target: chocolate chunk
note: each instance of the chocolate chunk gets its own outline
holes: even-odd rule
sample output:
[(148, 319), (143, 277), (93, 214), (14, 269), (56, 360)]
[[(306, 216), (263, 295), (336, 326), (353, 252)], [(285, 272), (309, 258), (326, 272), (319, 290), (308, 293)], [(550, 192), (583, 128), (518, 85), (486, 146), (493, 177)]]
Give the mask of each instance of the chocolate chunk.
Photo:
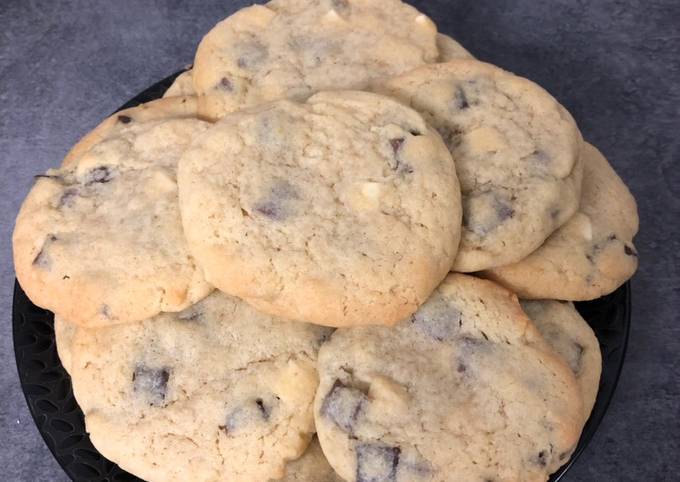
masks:
[(398, 138), (390, 139), (390, 145), (392, 149), (394, 155), (397, 156), (398, 153), (405, 140), (403, 137), (402, 138)]
[(273, 220), (277, 221), (281, 221), (285, 219), (284, 211), (280, 205), (278, 205), (272, 201), (267, 201), (265, 202), (259, 203), (254, 206), (254, 210), (259, 213)]
[(575, 374), (579, 374), (581, 370), (581, 366), (584, 349), (582, 345), (576, 342), (573, 342), (572, 347), (572, 355), (570, 358), (569, 363), (570, 367)]
[(495, 205), (498, 218), (501, 222), (514, 217), (515, 211), (510, 205), (504, 203), (497, 199), (496, 207)]
[(616, 235), (617, 234), (612, 234), (610, 235), (609, 235), (607, 239), (609, 240), (607, 241), (614, 241), (618, 239)]
[(538, 465), (542, 467), (546, 467), (548, 462), (549, 453), (547, 450), (543, 450), (538, 453), (536, 458), (532, 461), (537, 465)]
[(59, 239), (55, 235), (49, 234), (45, 239), (43, 243), (42, 247), (34, 259), (32, 265), (44, 270), (49, 270), (51, 266), (51, 260), (47, 252), (50, 245)]
[(330, 419), (339, 427), (346, 432), (351, 434), (365, 404), (368, 403), (368, 398), (362, 391), (356, 388), (344, 385), (340, 380), (336, 380), (322, 403), (321, 414)]
[(132, 120), (133, 119), (129, 116), (125, 115), (119, 115), (117, 119), (120, 122), (124, 124), (127, 124), (131, 122)]
[(638, 253), (637, 252), (633, 247), (626, 244), (625, 246), (624, 244), (624, 250), (625, 254), (629, 256), (638, 257)]
[(166, 368), (160, 368), (156, 369), (147, 367), (143, 365), (138, 365), (135, 369), (132, 376), (133, 390), (143, 394), (147, 399), (150, 405), (155, 406), (160, 406), (164, 403), (167, 393), (167, 387), (170, 376), (170, 370)]
[(108, 167), (104, 166), (100, 166), (91, 170), (86, 176), (86, 180), (85, 184), (89, 185), (97, 183), (101, 184), (110, 182), (113, 177), (113, 173)]
[(468, 101), (467, 96), (464, 90), (461, 86), (457, 86), (453, 102), (454, 107), (458, 110), (463, 110), (467, 109), (471, 106)]
[(463, 199), (463, 224), (465, 228), (481, 236), (488, 234), (497, 228), (505, 221), (514, 217), (515, 211), (507, 197), (501, 192), (488, 191), (475, 195), (469, 195)]
[(331, 4), (333, 9), (340, 13), (344, 14), (349, 12), (350, 8), (350, 5), (348, 0), (331, 0)]
[(549, 162), (551, 158), (549, 154), (542, 150), (538, 149), (534, 151), (532, 155), (535, 160), (542, 164), (545, 164)]
[(461, 324), (461, 312), (445, 300), (438, 297), (432, 297), (418, 309), (418, 311), (411, 317), (411, 321), (416, 329), (431, 338), (439, 342), (450, 341), (458, 334)]
[(257, 203), (253, 207), (254, 211), (271, 219), (277, 221), (282, 221), (289, 217), (292, 212), (289, 201), (299, 198), (297, 191), (291, 184), (286, 181), (279, 181), (274, 183), (270, 190), (269, 195), (263, 200)]
[(194, 321), (199, 320), (203, 313), (199, 311), (196, 311), (191, 308), (189, 309), (184, 311), (178, 314), (178, 319), (184, 321)]
[(255, 41), (248, 41), (237, 45), (234, 49), (242, 54), (238, 57), (237, 62), (238, 67), (242, 69), (252, 69), (265, 60), (268, 56), (267, 48), (259, 42)]
[(256, 399), (256, 404), (259, 409), (263, 419), (268, 421), (270, 415), (269, 408), (265, 406), (264, 402), (261, 398), (257, 398), (259, 399)]
[(357, 459), (356, 482), (395, 482), (396, 480), (401, 450), (400, 448), (386, 445), (370, 443), (363, 443), (356, 446)]
[(470, 372), (474, 370), (476, 358), (492, 351), (493, 347), (493, 342), (489, 341), (485, 333), (480, 330), (480, 334), (485, 338), (477, 338), (466, 335), (458, 337), (456, 341), (456, 345), (458, 349), (458, 353), (455, 359), (456, 372), (469, 376)]
[(229, 91), (233, 91), (233, 84), (230, 79), (226, 78), (228, 77), (223, 77), (220, 82), (220, 87), (224, 90)]
[(64, 191), (61, 196), (58, 203), (57, 208), (62, 208), (66, 207), (69, 208), (74, 205), (75, 201), (79, 194), (78, 190), (75, 188), (69, 188)]
[(100, 309), (100, 313), (104, 318), (111, 319), (112, 317), (111, 311), (109, 306), (107, 304), (103, 304)]
[(297, 199), (299, 197), (296, 190), (289, 182), (284, 180), (284, 181), (277, 181), (271, 189), (271, 195), (283, 200)]
[(458, 127), (452, 126), (441, 125), (436, 128), (437, 130), (448, 149), (453, 152), (461, 143), (462, 131)]
[(400, 138), (394, 138), (389, 140), (390, 145), (393, 153), (393, 158), (394, 162), (390, 164), (390, 168), (395, 171), (401, 174), (410, 174), (414, 172), (413, 168), (410, 164), (402, 162), (400, 158), (400, 151), (406, 139), (402, 137)]
[(233, 433), (244, 428), (251, 427), (256, 424), (266, 422), (269, 420), (273, 408), (273, 404), (266, 403), (263, 398), (255, 398), (257, 399), (247, 401), (241, 406), (232, 411), (227, 417), (225, 425), (220, 427), (227, 434)]

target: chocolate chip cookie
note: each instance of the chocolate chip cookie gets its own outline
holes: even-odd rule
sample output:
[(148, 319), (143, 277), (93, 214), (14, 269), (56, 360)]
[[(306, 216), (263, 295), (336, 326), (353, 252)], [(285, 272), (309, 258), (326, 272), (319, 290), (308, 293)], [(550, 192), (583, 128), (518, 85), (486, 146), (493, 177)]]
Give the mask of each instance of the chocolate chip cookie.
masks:
[(329, 329), (307, 324), (278, 320), (257, 312), (240, 300), (217, 292), (183, 312), (161, 315), (141, 322), (94, 329), (78, 329), (72, 343), (72, 377), (74, 394), (85, 416), (86, 428), (95, 447), (106, 457), (132, 473), (149, 481), (232, 481), (255, 482), (282, 478), (287, 460), (297, 459), (304, 451), (314, 432), (312, 405), (318, 379), (315, 365), (318, 347), (329, 334)]
[(341, 89), (363, 89), (374, 79), (396, 75), (424, 63), (437, 61), (436, 28), (431, 19), (399, 0), (274, 0), (264, 5), (254, 5), (240, 10), (216, 25), (202, 40), (197, 50), (194, 63), (194, 86), (199, 97), (201, 114), (214, 119), (243, 107), (283, 98), (303, 100), (318, 91)]
[(557, 101), (538, 85), (494, 66), (473, 60), (456, 60), (445, 63), (423, 66), (388, 82), (379, 90), (397, 97), (423, 114), (428, 122), (438, 130), (453, 155), (461, 185), (463, 200), (463, 230), (460, 251), (453, 268), (457, 271), (470, 272), (517, 262), (538, 248), (550, 234), (567, 221), (577, 210), (580, 197), (582, 166), (580, 162), (581, 136), (572, 117)]
[(363, 324), (392, 324), (411, 315), (446, 275), (456, 254), (460, 228), (460, 198), (453, 160), (442, 141), (417, 112), (391, 99), (362, 91), (321, 92), (303, 103), (284, 100), (229, 115), (216, 124), (185, 153), (180, 162), (178, 177), (182, 218), (189, 246), (209, 281), (224, 292), (241, 297), (259, 309), (280, 317), (332, 326), (351, 326)]
[(114, 115), (82, 140), (62, 168), (50, 170), (38, 176), (18, 215), (13, 238), (15, 268), (19, 282), (34, 303), (80, 325), (97, 326), (142, 320), (163, 311), (179, 311), (206, 296), (212, 289), (188, 252), (180, 220), (176, 177), (177, 161), (188, 144), (210, 125), (190, 117), (165, 116), (170, 112), (185, 112), (192, 102), (182, 97), (161, 100)]
[(582, 198), (579, 210), (569, 221), (549, 237), (541, 247), (521, 261), (484, 272), (484, 276), (503, 284), (524, 298), (533, 299), (591, 300), (613, 292), (634, 274), (638, 265), (638, 253), (632, 241), (638, 230), (639, 219), (635, 200), (626, 186), (602, 154), (593, 145), (585, 144), (583, 154), (584, 174)]
[(554, 353), (522, 310), (514, 295), (492, 282), (460, 274), (451, 274), (437, 289), (433, 295), (413, 316), (393, 327), (361, 327), (337, 330), (319, 352), (318, 366), (320, 381), (314, 407), (317, 432), (324, 454), (341, 477), (350, 482), (385, 481), (405, 482), (428, 481), (499, 480), (543, 481), (568, 460), (578, 440), (583, 423), (581, 395), (575, 377), (567, 365)]

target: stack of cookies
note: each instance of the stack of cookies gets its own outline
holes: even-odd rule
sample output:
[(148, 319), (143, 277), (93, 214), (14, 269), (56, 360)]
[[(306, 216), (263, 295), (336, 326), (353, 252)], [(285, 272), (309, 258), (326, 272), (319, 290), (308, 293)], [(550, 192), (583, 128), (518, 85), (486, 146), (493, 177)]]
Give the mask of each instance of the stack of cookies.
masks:
[(570, 301), (597, 299), (621, 286), (638, 268), (632, 239), (639, 228), (635, 200), (600, 152), (583, 140), (572, 116), (539, 85), (478, 60), (415, 9), (397, 0), (275, 0), (242, 9), (217, 24), (200, 42), (193, 69), (179, 76), (164, 98), (116, 113), (84, 137), (58, 167), (38, 176), (18, 216), (13, 240), (17, 278), (34, 303), (54, 312), (58, 353), (70, 377), (92, 441), (103, 455), (148, 481), (302, 481), (307, 482), (544, 481), (570, 458), (597, 396), (601, 365), (598, 340)]

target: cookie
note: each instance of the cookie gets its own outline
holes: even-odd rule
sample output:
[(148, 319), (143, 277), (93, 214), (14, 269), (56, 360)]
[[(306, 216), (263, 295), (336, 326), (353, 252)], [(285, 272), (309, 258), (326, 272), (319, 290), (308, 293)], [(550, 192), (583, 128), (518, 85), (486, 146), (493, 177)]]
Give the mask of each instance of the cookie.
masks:
[(192, 70), (189, 69), (179, 75), (173, 82), (163, 95), (164, 98), (170, 97), (187, 96), (194, 96), (195, 92), (193, 86)]
[(184, 112), (192, 102), (177, 96), (117, 114), (81, 141), (77, 157), (72, 157), (61, 169), (52, 169), (38, 176), (18, 215), (13, 238), (15, 268), (19, 282), (33, 302), (79, 325), (96, 326), (142, 320), (164, 311), (179, 311), (206, 296), (212, 289), (188, 252), (179, 214), (176, 177), (177, 161), (188, 144), (210, 125), (194, 118), (164, 117), (163, 112)]
[(388, 82), (378, 90), (398, 98), (421, 112), (429, 123), (438, 130), (453, 155), (463, 195), (463, 229), (460, 250), (454, 265), (454, 271), (471, 272), (517, 262), (538, 248), (550, 234), (572, 217), (578, 208), (582, 175), (580, 159), (581, 136), (572, 117), (559, 103), (538, 85), (488, 64), (472, 60), (457, 60), (446, 63), (423, 66)]
[(456, 254), (460, 227), (460, 201), (455, 168), (445, 145), (418, 113), (388, 98), (364, 92), (340, 91), (320, 93), (301, 103), (284, 100), (226, 116), (186, 151), (179, 164), (180, 209), (189, 246), (210, 283), (229, 294), (238, 296), (263, 311), (280, 317), (331, 326), (350, 326), (362, 324), (392, 324), (411, 315), (446, 275)]
[(471, 53), (450, 36), (440, 33), (438, 33), (436, 37), (436, 42), (439, 54), (438, 62), (446, 62), (458, 59), (472, 59), (474, 58)]
[(72, 374), (74, 394), (85, 416), (86, 428), (95, 447), (106, 457), (130, 472), (149, 481), (235, 481), (254, 482), (282, 478), (286, 461), (298, 458), (304, 451), (314, 432), (312, 405), (318, 379), (315, 366), (318, 347), (329, 334), (328, 328), (279, 320), (257, 312), (240, 300), (217, 292), (183, 312), (159, 315), (143, 322), (92, 329), (79, 329), (73, 341)]
[(484, 276), (503, 284), (523, 298), (536, 299), (591, 300), (613, 292), (634, 274), (638, 265), (638, 254), (633, 244), (633, 239), (638, 230), (639, 222), (636, 202), (628, 189), (601, 153), (593, 145), (585, 144), (583, 154), (584, 173), (582, 197), (579, 211), (564, 225), (549, 237), (541, 247), (524, 259), (516, 263), (486, 271)]
[(286, 468), (286, 474), (280, 482), (344, 482), (333, 470), (328, 463), (323, 453), (316, 437), (315, 437), (310, 444), (303, 455), (299, 459), (289, 462)]
[(602, 367), (602, 357), (598, 340), (589, 325), (580, 315), (572, 303), (552, 300), (533, 301), (521, 300), (521, 306), (546, 340), (560, 357), (565, 360), (575, 375), (580, 387), (583, 399), (583, 407), (584, 421), (588, 419), (596, 400)]
[(568, 460), (578, 440), (583, 423), (581, 394), (573, 374), (565, 363), (554, 353), (522, 310), (515, 296), (494, 283), (462, 274), (451, 274), (437, 289), (429, 300), (410, 318), (391, 328), (374, 326), (337, 330), (319, 352), (318, 365), (320, 381), (314, 404), (315, 423), (322, 449), (331, 465), (341, 477), (350, 482), (387, 481), (395, 482), (493, 480), (543, 481)]
[(58, 316), (54, 316), (54, 324), (55, 342), (58, 355), (62, 365), (66, 372), (70, 374), (71, 370), (71, 364), (72, 342), (77, 330), (77, 326), (64, 320)]
[(430, 19), (412, 7), (398, 0), (275, 0), (263, 5), (255, 5), (242, 9), (219, 23), (203, 38), (197, 50), (194, 63), (194, 86), (199, 96), (201, 114), (214, 119), (244, 107), (284, 98), (303, 100), (318, 91), (341, 89), (363, 89), (374, 79), (396, 75), (424, 63), (437, 61), (436, 27)]

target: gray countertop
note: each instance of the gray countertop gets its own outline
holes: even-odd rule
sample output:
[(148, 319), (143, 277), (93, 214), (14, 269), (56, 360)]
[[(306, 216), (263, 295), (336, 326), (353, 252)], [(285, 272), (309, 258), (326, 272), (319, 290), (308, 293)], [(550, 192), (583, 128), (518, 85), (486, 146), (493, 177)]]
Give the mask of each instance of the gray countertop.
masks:
[[(456, 0), (415, 2), (439, 24), (440, 30), (457, 38), (477, 56), (539, 82), (570, 109), (588, 140), (601, 148), (635, 194), (640, 208), (641, 230), (636, 242), (642, 264), (633, 281), (633, 324), (627, 360), (617, 393), (598, 433), (565, 481), (647, 481), (678, 480), (680, 467), (680, 272), (680, 4), (677, 0), (557, 0), (541, 2), (530, 0)], [(67, 480), (40, 437), (29, 414), (18, 383), (11, 338), (11, 296), (14, 277), (10, 241), (15, 215), (36, 174), (58, 164), (70, 145), (120, 105), (147, 86), (191, 62), (197, 41), (215, 22), (248, 2), (158, 0), (139, 2), (132, 0), (63, 1), (47, 0), (0, 0), (0, 274), (0, 312), (3, 320), (0, 341), (0, 419), (3, 435), (0, 439), (0, 479), (15, 481)]]

